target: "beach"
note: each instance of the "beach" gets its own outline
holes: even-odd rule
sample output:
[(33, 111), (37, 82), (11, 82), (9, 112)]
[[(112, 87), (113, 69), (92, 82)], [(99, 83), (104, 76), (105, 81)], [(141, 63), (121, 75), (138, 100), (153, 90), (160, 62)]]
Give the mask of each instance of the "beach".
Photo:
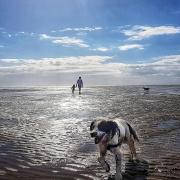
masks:
[(11, 87), (5, 88), (0, 88), (0, 179), (35, 179), (48, 180), (53, 179), (63, 180), (67, 179), (71, 180), (90, 179), (106, 179), (115, 173), (115, 162), (111, 153), (108, 153), (107, 160), (111, 167), (111, 173), (106, 173), (97, 162), (98, 150), (93, 140), (90, 136), (89, 131), (90, 122), (99, 117), (120, 118), (127, 120), (134, 128), (137, 132), (140, 142), (136, 143), (137, 153), (141, 160), (139, 163), (128, 162), (129, 155), (127, 146), (123, 144), (122, 151), (123, 154), (122, 167), (124, 179), (175, 180), (180, 178), (180, 111), (179, 107), (180, 103), (180, 86), (175, 85), (173, 86), (150, 86), (150, 91), (144, 91), (142, 86), (104, 86), (83, 88), (80, 96), (77, 90), (72, 95), (70, 87), (21, 87), (15, 88)]

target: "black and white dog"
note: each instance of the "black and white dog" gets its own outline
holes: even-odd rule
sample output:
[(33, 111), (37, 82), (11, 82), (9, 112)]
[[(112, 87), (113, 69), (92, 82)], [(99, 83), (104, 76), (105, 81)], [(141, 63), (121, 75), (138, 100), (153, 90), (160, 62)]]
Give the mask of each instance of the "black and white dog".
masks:
[(102, 120), (96, 120), (91, 123), (90, 128), (90, 133), (91, 137), (95, 138), (95, 144), (98, 144), (100, 153), (100, 157), (98, 159), (99, 162), (106, 171), (106, 172), (110, 172), (110, 167), (108, 163), (105, 161), (105, 157), (107, 150), (109, 150), (115, 155), (116, 165), (116, 169), (115, 180), (120, 180), (122, 179), (121, 168), (121, 153), (120, 148), (123, 142), (129, 145), (130, 153), (130, 159), (132, 160), (136, 160), (137, 158), (134, 142), (139, 140), (135, 131), (126, 121), (121, 119), (108, 120), (104, 120), (100, 119)]

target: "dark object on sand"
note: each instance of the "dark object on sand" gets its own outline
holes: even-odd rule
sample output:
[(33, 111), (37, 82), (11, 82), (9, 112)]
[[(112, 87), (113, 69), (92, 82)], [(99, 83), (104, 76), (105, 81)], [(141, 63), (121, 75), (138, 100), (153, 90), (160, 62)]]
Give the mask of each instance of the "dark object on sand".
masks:
[(83, 88), (83, 82), (81, 77), (79, 77), (78, 81), (77, 79), (76, 88), (77, 86), (79, 90), (79, 94), (81, 94), (81, 88)]
[(145, 87), (142, 88), (146, 91), (147, 91), (151, 88)]
[(74, 95), (75, 88), (75, 84), (73, 84), (72, 88), (71, 86), (72, 92)]

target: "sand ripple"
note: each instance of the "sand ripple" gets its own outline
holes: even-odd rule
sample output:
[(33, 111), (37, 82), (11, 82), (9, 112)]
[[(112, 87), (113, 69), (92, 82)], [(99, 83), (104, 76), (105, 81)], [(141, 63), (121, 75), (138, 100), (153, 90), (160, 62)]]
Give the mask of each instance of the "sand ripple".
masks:
[(163, 87), (162, 92), (159, 88), (156, 93), (156, 86), (152, 92), (145, 94), (138, 87), (101, 87), (97, 88), (87, 88), (82, 96), (76, 95), (72, 96), (67, 89), (34, 88), (18, 89), (4, 89), (0, 90), (0, 160), (0, 179), (84, 179), (114, 179), (113, 175), (115, 171), (114, 159), (111, 153), (106, 157), (111, 166), (111, 174), (107, 174), (99, 165), (97, 161), (98, 151), (93, 141), (89, 136), (89, 125), (94, 117), (100, 116), (108, 117), (121, 117), (131, 122), (139, 134), (140, 142), (137, 146), (138, 154), (141, 158), (140, 162), (133, 163), (128, 161), (129, 158), (127, 146), (123, 146), (123, 175), (124, 179), (156, 179), (160, 180), (173, 179), (179, 179), (180, 175), (180, 113), (177, 105), (180, 104), (179, 94), (171, 93), (173, 87), (168, 87), (168, 90)]

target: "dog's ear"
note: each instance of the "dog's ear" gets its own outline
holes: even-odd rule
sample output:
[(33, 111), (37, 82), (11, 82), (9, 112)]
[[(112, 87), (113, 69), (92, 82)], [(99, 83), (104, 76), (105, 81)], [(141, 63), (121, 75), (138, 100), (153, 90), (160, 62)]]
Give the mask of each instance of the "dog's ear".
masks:
[(94, 128), (94, 126), (95, 122), (93, 121), (90, 126), (90, 130), (91, 132)]

